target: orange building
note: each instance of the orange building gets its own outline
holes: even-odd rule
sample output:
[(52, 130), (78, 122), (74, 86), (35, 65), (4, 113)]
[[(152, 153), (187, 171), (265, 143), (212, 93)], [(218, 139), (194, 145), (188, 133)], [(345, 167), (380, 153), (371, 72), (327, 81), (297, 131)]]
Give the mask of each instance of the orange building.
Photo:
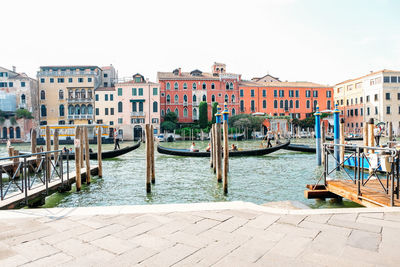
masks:
[(333, 88), (330, 86), (323, 85), (310, 82), (263, 82), (241, 81), (239, 84), (239, 109), (240, 113), (253, 113), (260, 112), (275, 116), (291, 116), (292, 118), (303, 119), (312, 115), (317, 105), (319, 105), (320, 110), (333, 109)]

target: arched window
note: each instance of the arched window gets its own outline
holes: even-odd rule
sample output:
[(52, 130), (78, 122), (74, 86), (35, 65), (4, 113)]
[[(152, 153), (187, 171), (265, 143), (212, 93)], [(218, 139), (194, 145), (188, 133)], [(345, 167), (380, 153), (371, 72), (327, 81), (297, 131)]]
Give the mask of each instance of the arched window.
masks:
[(3, 138), (3, 139), (7, 139), (7, 128), (5, 127), (3, 127), (3, 136), (2, 134)]
[(306, 108), (309, 109), (310, 107), (310, 101), (308, 99), (306, 103)]
[(232, 95), (231, 98), (231, 102), (234, 103), (235, 103), (235, 95)]
[(177, 108), (176, 107), (174, 112), (176, 113), (177, 117), (179, 117), (179, 112)]
[(94, 114), (93, 113), (93, 107), (90, 103), (87, 107), (88, 111), (87, 113), (90, 115)]
[(193, 110), (193, 119), (196, 119), (197, 121), (197, 110), (195, 107)]
[(277, 100), (274, 100), (274, 107), (275, 109), (278, 108), (278, 104)]
[(47, 115), (47, 110), (45, 105), (41, 105), (41, 115), (42, 117), (46, 117)]
[(68, 113), (69, 115), (73, 115), (74, 113), (74, 106), (73, 105), (69, 105), (68, 108)]
[(9, 128), (9, 133), (10, 139), (13, 139), (14, 137), (14, 128), (12, 127)]
[(284, 105), (284, 109), (287, 111), (289, 109), (288, 100), (285, 100)]
[(211, 89), (215, 89), (215, 84), (213, 82), (211, 85)]
[(185, 104), (187, 104), (188, 100), (186, 93), (183, 97), (183, 100)]
[(174, 89), (177, 90), (179, 89), (179, 86), (177, 82), (175, 82), (174, 85)]
[(68, 91), (68, 98), (71, 99), (73, 98), (73, 91), (74, 90), (70, 89)]
[(203, 95), (202, 100), (203, 101), (207, 102), (205, 101), (207, 101), (206, 96), (207, 95)]
[(188, 117), (188, 112), (187, 108), (184, 108), (183, 113), (183, 117)]
[(174, 97), (174, 102), (176, 105), (179, 101), (179, 97), (180, 96), (176, 95)]
[(197, 86), (195, 82), (192, 84), (192, 89), (195, 90), (197, 89)]
[(120, 102), (118, 102), (118, 112), (121, 113), (123, 112), (123, 104), (120, 100)]
[(21, 104), (24, 105), (26, 104), (26, 99), (25, 94), (22, 94), (20, 98), (21, 98)]
[(284, 104), (283, 100), (280, 100), (280, 108), (284, 108)]
[(87, 109), (86, 105), (83, 104), (81, 107), (81, 113), (82, 115), (86, 115), (87, 113)]
[(290, 100), (289, 104), (289, 108), (292, 109), (293, 107), (293, 100)]
[(46, 96), (45, 95), (45, 91), (43, 90), (41, 90), (40, 94), (40, 98), (41, 100), (45, 100)]
[(166, 84), (166, 90), (170, 90), (170, 83), (168, 81)]
[(64, 105), (60, 105), (59, 108), (59, 115), (60, 117), (65, 116)]
[(234, 86), (232, 82), (229, 84), (229, 89), (232, 90), (234, 89)]
[(207, 83), (203, 82), (202, 87), (203, 90), (206, 90), (207, 88), (206, 84)]
[(296, 108), (299, 108), (299, 100), (296, 100), (295, 105)]
[(186, 91), (187, 87), (187, 83), (184, 83), (183, 85), (183, 89), (185, 89)]
[(16, 127), (16, 137), (17, 139), (21, 138), (21, 132), (20, 127)]
[(63, 90), (59, 90), (59, 98), (60, 100), (64, 99), (64, 94)]
[(229, 100), (229, 98), (227, 94), (226, 93), (224, 100), (224, 102), (228, 102)]
[(86, 92), (83, 88), (81, 91), (81, 98), (86, 98)]
[(166, 114), (170, 113), (170, 109), (168, 108), (166, 112)]
[(232, 116), (235, 116), (236, 114), (236, 112), (235, 108), (232, 108)]
[(75, 98), (79, 99), (80, 97), (80, 91), (81, 90), (77, 89), (75, 91)]
[(153, 112), (156, 113), (158, 112), (158, 103), (159, 102), (155, 101), (153, 103)]
[(165, 113), (163, 109), (161, 111), (161, 116), (164, 117)]
[(192, 102), (195, 103), (197, 102), (197, 99), (196, 95), (193, 95), (193, 97)]
[(170, 102), (170, 95), (167, 95), (166, 100), (167, 104), (171, 103)]
[(92, 99), (93, 98), (92, 91), (90, 88), (88, 91), (88, 96), (86, 96), (90, 99)]
[(267, 105), (266, 100), (263, 100), (262, 104), (264, 109), (268, 106)]
[(80, 115), (81, 113), (80, 107), (81, 106), (77, 105), (75, 107), (75, 115)]
[(226, 86), (226, 90), (229, 90), (229, 83), (227, 81)]
[(215, 95), (212, 95), (211, 101), (214, 102), (215, 102)]

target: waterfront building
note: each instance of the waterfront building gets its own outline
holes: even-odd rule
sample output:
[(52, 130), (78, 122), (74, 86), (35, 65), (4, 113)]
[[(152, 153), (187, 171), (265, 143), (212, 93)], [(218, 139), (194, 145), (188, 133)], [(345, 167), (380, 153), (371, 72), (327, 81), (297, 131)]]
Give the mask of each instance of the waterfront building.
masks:
[(261, 77), (255, 77), (251, 79), (251, 81), (256, 82), (261, 82), (259, 83), (268, 82), (281, 82), (280, 79), (269, 74), (266, 75)]
[[(112, 117), (114, 121), (113, 125), (118, 131), (119, 136), (125, 140), (137, 140), (143, 137), (143, 133), (145, 128), (145, 124), (152, 124), (154, 128), (154, 133), (157, 134), (160, 132), (160, 85), (146, 80), (143, 75), (138, 73), (132, 76), (132, 80), (121, 82), (115, 84), (115, 90), (113, 93), (114, 112), (115, 115)], [(101, 98), (99, 93), (99, 100), (104, 101), (105, 98)], [(102, 93), (107, 94), (106, 91), (101, 91)]]
[(116, 110), (117, 108), (116, 100), (115, 87), (100, 87), (95, 90), (95, 116), (97, 124), (102, 124), (109, 125), (112, 129), (117, 122)]
[(101, 87), (114, 87), (115, 83), (119, 82), (118, 81), (118, 74), (116, 70), (112, 64), (109, 65), (111, 66), (107, 66), (101, 67), (102, 71), (102, 80)]
[[(0, 108), (3, 117), (0, 124), (1, 132), (1, 138), (5, 140), (7, 139), (11, 139), (16, 141), (29, 140), (30, 136), (30, 130), (35, 127), (39, 117), (38, 110), (38, 88), (37, 81), (24, 73), (18, 73), (15, 67), (13, 67), (13, 71), (0, 66)], [(16, 118), (16, 111), (19, 109), (24, 109), (32, 113), (33, 119), (20, 118)]]
[(333, 107), (333, 88), (330, 86), (318, 84), (310, 82), (264, 82), (244, 81), (244, 80), (239, 83), (240, 113), (246, 113), (250, 114), (255, 113), (265, 113), (272, 116), (290, 116), (291, 118), (304, 119), (312, 115), (318, 104), (321, 110), (331, 110)]
[(385, 69), (376, 72), (372, 72), (366, 75), (339, 83), (334, 87), (335, 93), (335, 100), (342, 112), (342, 116), (345, 120), (345, 124), (347, 132), (356, 132), (360, 133), (364, 123), (373, 118), (377, 124), (379, 122), (393, 122), (393, 129), (400, 128), (400, 106), (399, 102), (400, 98), (400, 71), (390, 70)]
[(158, 72), (157, 78), (160, 85), (161, 93), (160, 102), (161, 100), (161, 119), (167, 112), (175, 112), (178, 116), (178, 123), (193, 123), (199, 119), (199, 105), (201, 101), (206, 101), (208, 105), (208, 119), (211, 120), (212, 114), (212, 103), (217, 102), (222, 106), (224, 102), (228, 103), (228, 107), (232, 115), (238, 114), (239, 103), (239, 89), (238, 85), (241, 79), (241, 75), (229, 73), (226, 72), (226, 65), (222, 63), (214, 63), (211, 72), (203, 72), (197, 69), (190, 72), (182, 72), (180, 67), (171, 72)]

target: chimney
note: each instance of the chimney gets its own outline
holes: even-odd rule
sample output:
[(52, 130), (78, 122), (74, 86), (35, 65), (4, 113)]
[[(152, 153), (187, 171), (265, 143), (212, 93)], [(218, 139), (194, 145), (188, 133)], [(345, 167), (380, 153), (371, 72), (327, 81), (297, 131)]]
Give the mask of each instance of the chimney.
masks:
[(178, 69), (179, 71), (178, 75), (181, 76), (181, 68)]
[(16, 66), (12, 66), (13, 72), (16, 72)]

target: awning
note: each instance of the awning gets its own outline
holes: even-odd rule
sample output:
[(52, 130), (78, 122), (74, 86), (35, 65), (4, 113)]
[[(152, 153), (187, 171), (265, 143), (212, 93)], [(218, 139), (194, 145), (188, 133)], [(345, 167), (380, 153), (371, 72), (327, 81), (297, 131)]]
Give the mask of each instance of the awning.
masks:
[(135, 103), (138, 102), (145, 102), (145, 100), (143, 99), (137, 99), (133, 100), (131, 100), (129, 101)]

